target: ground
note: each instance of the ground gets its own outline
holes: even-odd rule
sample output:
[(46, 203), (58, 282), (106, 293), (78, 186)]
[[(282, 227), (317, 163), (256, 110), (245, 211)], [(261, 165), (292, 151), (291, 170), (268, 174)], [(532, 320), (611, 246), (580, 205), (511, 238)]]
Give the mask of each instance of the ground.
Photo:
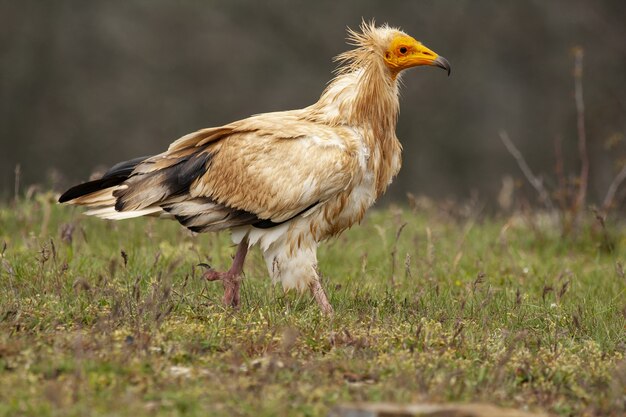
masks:
[(0, 204), (0, 415), (75, 416), (170, 416), (175, 415), (274, 416), (279, 415), (324, 416), (334, 404), (360, 400), (406, 402), (476, 401), (563, 415), (619, 416), (626, 412), (626, 277), (623, 267), (626, 251), (626, 227), (610, 223), (605, 230), (591, 220), (576, 238), (562, 238), (550, 220), (537, 215), (482, 215), (472, 206), (438, 206), (413, 209), (393, 207), (371, 211), (363, 224), (322, 245), (319, 255), (321, 273), (336, 313), (332, 319), (322, 316), (308, 294), (287, 293), (271, 283), (258, 250), (253, 250), (246, 264), (240, 311), (221, 307), (221, 284), (201, 281), (201, 261), (225, 269), (234, 251), (227, 235), (194, 235), (171, 221), (141, 219), (112, 223), (82, 216), (79, 209), (56, 205), (51, 192)]

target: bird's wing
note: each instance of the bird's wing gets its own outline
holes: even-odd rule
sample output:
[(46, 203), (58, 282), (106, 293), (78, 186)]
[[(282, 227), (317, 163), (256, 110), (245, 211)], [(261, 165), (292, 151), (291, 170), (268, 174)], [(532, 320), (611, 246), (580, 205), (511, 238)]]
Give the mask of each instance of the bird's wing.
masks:
[(201, 226), (217, 221), (225, 227), (241, 224), (256, 224), (268, 226), (286, 221), (348, 188), (359, 167), (358, 152), (358, 138), (350, 128), (332, 127), (303, 120), (292, 113), (274, 113), (257, 116), (218, 128), (206, 129), (184, 137), (173, 143), (167, 152), (145, 160), (136, 167), (133, 174), (115, 194), (117, 198), (116, 209), (120, 211), (136, 211), (159, 206), (177, 217), (186, 226), (204, 230)]

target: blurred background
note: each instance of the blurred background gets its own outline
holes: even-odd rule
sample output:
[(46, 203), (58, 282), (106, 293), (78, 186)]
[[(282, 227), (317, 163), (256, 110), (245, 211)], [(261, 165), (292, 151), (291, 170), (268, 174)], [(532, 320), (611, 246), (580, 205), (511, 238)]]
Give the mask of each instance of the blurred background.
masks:
[(58, 189), (88, 179), (92, 171), (130, 158), (162, 152), (171, 141), (195, 129), (223, 124), (257, 113), (304, 107), (316, 101), (336, 67), (331, 58), (345, 50), (345, 27), (357, 27), (362, 17), (401, 27), (452, 63), (452, 77), (435, 68), (415, 68), (405, 75), (397, 133), (404, 146), (403, 169), (385, 198), (400, 200), (409, 192), (438, 199), (475, 197), (494, 205), (506, 176), (518, 179), (517, 186), (528, 188), (515, 162), (501, 142), (497, 132), (505, 128), (534, 171), (554, 183), (555, 140), (562, 140), (565, 172), (576, 176), (579, 169), (573, 72), (575, 47), (584, 48), (584, 92), (591, 172), (589, 193), (591, 200), (601, 199), (626, 156), (626, 4), (623, 0), (586, 1), (578, 0), (481, 1), (459, 0), (387, 1), (194, 1), (146, 0), (36, 1), (1, 1), (0, 7), (0, 196), (13, 197), (18, 164), (21, 190), (32, 184)]

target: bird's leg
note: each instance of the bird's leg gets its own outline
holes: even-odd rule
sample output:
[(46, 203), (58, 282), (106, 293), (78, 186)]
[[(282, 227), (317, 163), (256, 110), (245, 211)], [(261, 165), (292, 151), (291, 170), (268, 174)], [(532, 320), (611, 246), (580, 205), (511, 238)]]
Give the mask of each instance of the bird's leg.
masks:
[(240, 300), (240, 290), (241, 276), (245, 259), (248, 249), (248, 238), (246, 237), (239, 243), (231, 268), (225, 272), (220, 272), (210, 269), (203, 274), (203, 277), (209, 281), (221, 280), (224, 287), (224, 294), (223, 301), (224, 305), (236, 308), (239, 306)]
[(318, 304), (321, 310), (325, 315), (330, 316), (332, 315), (334, 311), (332, 306), (329, 302), (325, 292), (321, 284), (319, 276), (315, 278), (309, 286), (311, 292), (314, 298)]

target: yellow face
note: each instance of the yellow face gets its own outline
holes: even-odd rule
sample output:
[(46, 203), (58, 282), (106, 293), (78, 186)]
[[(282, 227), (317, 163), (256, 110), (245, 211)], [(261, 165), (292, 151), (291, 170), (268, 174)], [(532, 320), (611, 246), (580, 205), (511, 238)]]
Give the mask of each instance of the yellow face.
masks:
[(394, 76), (402, 70), (416, 66), (425, 65), (437, 66), (446, 69), (450, 75), (450, 66), (447, 60), (431, 50), (413, 38), (407, 35), (397, 35), (391, 42), (389, 47), (385, 52), (384, 59), (387, 66), (391, 71)]

